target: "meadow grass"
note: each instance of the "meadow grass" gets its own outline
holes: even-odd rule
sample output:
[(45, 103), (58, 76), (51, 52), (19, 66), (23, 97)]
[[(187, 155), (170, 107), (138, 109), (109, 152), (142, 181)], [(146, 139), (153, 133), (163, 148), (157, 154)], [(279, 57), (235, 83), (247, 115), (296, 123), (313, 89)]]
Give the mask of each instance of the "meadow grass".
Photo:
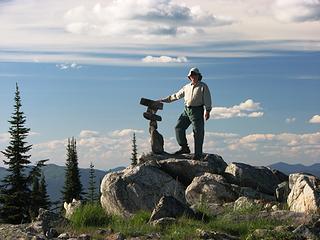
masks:
[[(148, 223), (151, 213), (144, 211), (137, 212), (134, 216), (127, 218), (106, 214), (98, 202), (95, 204), (86, 204), (76, 210), (72, 217), (70, 226), (66, 230), (77, 233), (89, 233), (95, 239), (103, 239), (103, 236), (99, 236), (96, 232), (99, 228), (107, 229), (111, 229), (115, 232), (120, 232), (127, 237), (134, 237), (154, 233), (161, 233), (161, 239), (180, 240), (199, 239), (197, 229), (201, 229), (207, 231), (215, 231), (227, 233), (233, 235), (238, 236), (242, 239), (246, 239), (255, 229), (273, 229), (275, 226), (288, 224), (279, 220), (265, 219), (257, 214), (261, 209), (258, 205), (247, 208), (236, 210), (227, 207), (224, 212), (217, 216), (210, 216), (210, 212), (206, 208), (202, 208), (201, 212), (208, 217), (204, 220), (197, 220), (188, 218), (184, 216), (177, 219), (175, 223), (163, 228), (159, 226), (153, 226)], [(286, 233), (270, 236), (270, 239), (288, 239)]]

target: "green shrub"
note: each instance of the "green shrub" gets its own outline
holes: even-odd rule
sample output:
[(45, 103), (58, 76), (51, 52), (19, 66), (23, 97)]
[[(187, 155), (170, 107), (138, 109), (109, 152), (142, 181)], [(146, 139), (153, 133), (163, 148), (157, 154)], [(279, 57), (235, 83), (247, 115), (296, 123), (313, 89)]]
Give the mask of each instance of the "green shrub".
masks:
[(82, 205), (80, 208), (76, 209), (70, 220), (71, 220), (72, 225), (77, 228), (88, 227), (92, 226), (93, 227), (100, 227), (108, 225), (111, 221), (111, 217), (107, 215), (99, 203), (90, 203), (88, 204)]

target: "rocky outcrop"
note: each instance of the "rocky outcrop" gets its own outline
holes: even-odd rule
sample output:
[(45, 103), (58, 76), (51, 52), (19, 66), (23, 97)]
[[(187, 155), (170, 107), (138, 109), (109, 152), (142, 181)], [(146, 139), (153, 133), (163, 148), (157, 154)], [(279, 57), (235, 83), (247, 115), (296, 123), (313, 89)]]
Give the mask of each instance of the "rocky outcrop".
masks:
[(102, 181), (101, 188), (101, 204), (107, 213), (115, 214), (125, 216), (129, 216), (140, 210), (147, 210), (151, 211), (156, 205), (162, 196), (173, 196), (181, 202), (185, 203), (185, 199), (184, 195), (185, 187), (179, 182), (163, 171), (161, 171), (157, 165), (152, 165), (144, 164), (137, 166), (131, 166), (120, 172), (107, 174)]
[(222, 204), (226, 202), (231, 202), (237, 199), (238, 195), (232, 188), (230, 184), (226, 182), (225, 178), (220, 175), (210, 173), (206, 173), (198, 177), (195, 177), (192, 182), (187, 188), (185, 193), (187, 202), (191, 205), (203, 202), (209, 203)]
[(234, 182), (238, 185), (244, 187), (250, 187), (260, 192), (265, 193), (271, 195), (275, 195), (275, 191), (278, 185), (279, 184), (284, 181), (285, 175), (281, 174), (277, 171), (275, 172), (270, 169), (266, 167), (257, 167), (242, 163), (230, 163), (226, 169), (225, 172), (233, 177)]
[(303, 174), (297, 173), (289, 175), (289, 184), (291, 191), (288, 196), (287, 203), (291, 211), (302, 212), (319, 212), (320, 202), (320, 180), (314, 176), (309, 174)]
[[(234, 206), (235, 200), (241, 197), (246, 197), (250, 203), (252, 198), (261, 201), (265, 207), (262, 207), (268, 211), (274, 211), (279, 210), (280, 203), (287, 202), (291, 210), (304, 212), (309, 211), (319, 211), (319, 185), (319, 180), (312, 176), (308, 175), (294, 174), (289, 177), (278, 171), (270, 169), (266, 167), (257, 167), (242, 163), (232, 163), (227, 165), (219, 155), (209, 154), (201, 161), (191, 160), (192, 156), (189, 154), (185, 154), (177, 156), (168, 154), (148, 154), (140, 157), (138, 165), (128, 167), (122, 171), (107, 174), (104, 178), (101, 185), (101, 203), (106, 212), (123, 216), (129, 216), (140, 210), (145, 210), (152, 211), (162, 197), (171, 197), (184, 204), (187, 203), (189, 206), (204, 203), (208, 206), (212, 206), (212, 212), (216, 215), (220, 213), (224, 205), (230, 203)], [(287, 198), (289, 184), (291, 191)], [(160, 216), (162, 217), (172, 217), (169, 213), (168, 216)]]
[[(183, 159), (178, 159), (172, 158), (158, 161), (159, 165), (160, 165), (160, 169), (169, 174), (174, 178), (177, 179), (186, 186), (187, 186), (192, 182), (195, 177), (200, 176), (207, 172), (210, 173), (222, 174), (225, 170), (228, 164), (223, 160), (221, 156), (213, 154), (206, 154), (204, 161), (199, 161), (188, 159), (189, 158)], [(186, 157), (191, 156), (187, 155)]]

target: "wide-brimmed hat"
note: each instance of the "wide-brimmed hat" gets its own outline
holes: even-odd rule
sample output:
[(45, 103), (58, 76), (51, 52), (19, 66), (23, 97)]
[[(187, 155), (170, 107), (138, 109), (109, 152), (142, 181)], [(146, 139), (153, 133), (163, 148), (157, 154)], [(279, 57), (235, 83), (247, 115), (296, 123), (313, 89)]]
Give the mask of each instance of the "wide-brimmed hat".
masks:
[(189, 77), (193, 74), (197, 74), (199, 77), (199, 82), (202, 78), (202, 76), (198, 68), (194, 67), (190, 69), (188, 75), (189, 80), (191, 78)]

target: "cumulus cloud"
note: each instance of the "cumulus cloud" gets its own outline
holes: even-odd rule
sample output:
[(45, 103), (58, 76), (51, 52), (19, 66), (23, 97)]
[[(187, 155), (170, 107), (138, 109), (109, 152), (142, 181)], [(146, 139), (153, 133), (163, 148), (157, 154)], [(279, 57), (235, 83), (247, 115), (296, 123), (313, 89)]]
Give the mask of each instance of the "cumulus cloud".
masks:
[(0, 133), (0, 143), (7, 143), (8, 142), (10, 138), (10, 134), (8, 133)]
[(235, 105), (229, 108), (225, 107), (214, 107), (211, 112), (211, 115), (212, 119), (225, 119), (238, 117), (242, 117), (255, 118), (262, 117), (264, 114), (264, 112), (258, 110), (262, 110), (262, 108), (258, 102), (255, 102), (251, 99), (249, 99), (244, 102), (240, 103), (239, 105)]
[(135, 132), (136, 133), (144, 133), (144, 131), (142, 130), (128, 129), (124, 129), (122, 130), (116, 130), (111, 133), (111, 136), (115, 137), (119, 137), (130, 136)]
[(285, 122), (288, 123), (292, 123), (296, 121), (296, 118), (294, 117), (290, 117), (292, 118), (286, 118)]
[[(220, 154), (227, 162), (237, 161), (255, 165), (268, 165), (275, 162), (281, 161), (285, 161), (289, 163), (295, 163), (299, 162), (307, 165), (318, 161), (320, 154), (320, 132), (302, 134), (284, 133), (254, 133), (246, 135), (234, 133), (222, 132), (206, 132), (204, 144), (204, 152)], [(132, 138), (131, 134), (134, 132), (140, 133), (136, 135), (138, 150), (138, 154), (147, 153), (151, 151), (149, 134), (144, 134), (143, 130), (125, 129), (113, 131), (109, 133), (100, 133), (96, 131), (88, 130), (81, 131), (77, 139), (77, 147), (80, 167), (88, 167), (90, 162), (93, 162), (97, 168), (106, 170), (117, 166), (126, 166), (130, 164), (130, 158), (132, 150)], [(61, 165), (65, 165), (67, 139), (58, 139), (40, 143), (34, 144), (31, 152), (33, 160), (50, 158), (50, 163), (55, 163)], [(179, 147), (176, 141), (175, 137), (165, 137), (165, 150), (168, 152), (175, 152)], [(188, 142), (193, 151), (193, 135), (191, 131), (187, 136)], [(8, 140), (6, 135), (0, 133), (0, 140), (3, 136)]]
[(141, 60), (144, 62), (149, 63), (183, 63), (188, 62), (188, 59), (185, 57), (176, 57), (178, 58), (167, 56), (163, 56), (157, 57), (151, 56), (147, 56)]
[(56, 64), (56, 67), (60, 69), (60, 70), (73, 69), (78, 69), (82, 68), (82, 66), (77, 64), (78, 63), (72, 62), (74, 63), (68, 63)]
[(308, 121), (311, 123), (320, 123), (320, 115), (315, 115)]
[(79, 138), (84, 138), (95, 137), (99, 136), (99, 132), (90, 130), (82, 130), (79, 135), (81, 137)]
[(184, 4), (178, 3), (171, 0), (142, 0), (138, 1), (132, 0), (117, 0), (105, 5), (98, 3), (91, 7), (83, 6), (83, 5), (73, 8), (66, 12), (65, 16), (66, 24), (66, 31), (73, 33), (106, 36), (111, 36), (120, 35), (138, 37), (163, 36), (173, 36), (197, 33), (202, 32), (202, 27), (228, 25), (234, 23), (230, 17), (224, 17), (216, 16), (209, 12), (202, 9), (198, 6), (190, 7)]
[(277, 0), (274, 5), (274, 12), (276, 19), (286, 22), (298, 22), (315, 21), (319, 21), (320, 19), (320, 1), (318, 0)]
[[(80, 167), (88, 167), (91, 160), (97, 168), (104, 169), (120, 166), (126, 166), (130, 163), (130, 159), (132, 148), (132, 132), (140, 133), (136, 137), (138, 148), (138, 153), (149, 152), (150, 150), (150, 145), (148, 140), (149, 136), (144, 136), (142, 130), (128, 129), (124, 129), (120, 130), (116, 130), (110, 133), (100, 133), (96, 131), (88, 130), (82, 130), (77, 139), (77, 147)], [(32, 151), (32, 157), (36, 159), (49, 158), (53, 162), (60, 165), (65, 164), (66, 149), (67, 139), (63, 139), (57, 140), (48, 141), (43, 143), (35, 144)]]

